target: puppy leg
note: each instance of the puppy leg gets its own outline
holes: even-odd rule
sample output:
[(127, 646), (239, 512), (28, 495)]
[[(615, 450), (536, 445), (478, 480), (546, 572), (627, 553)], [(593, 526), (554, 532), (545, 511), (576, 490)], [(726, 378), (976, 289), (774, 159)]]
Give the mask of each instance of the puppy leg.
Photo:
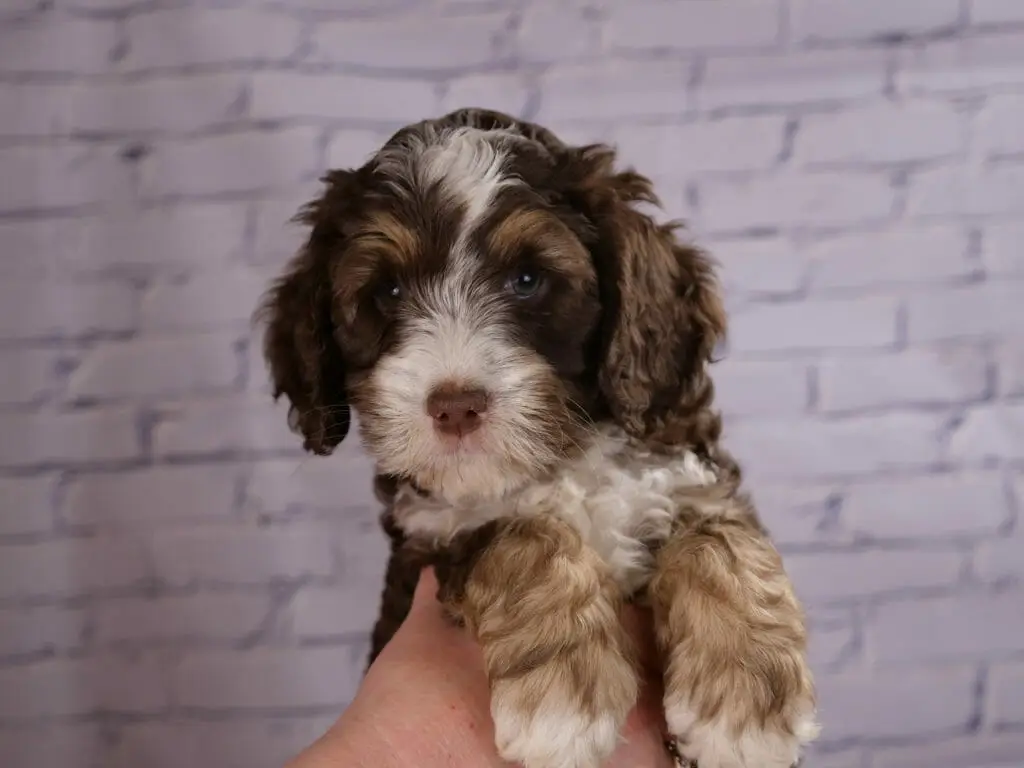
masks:
[(490, 523), (453, 547), (467, 553), (460, 558), (456, 552), (437, 573), (442, 585), (439, 596), (450, 612), (473, 632), (481, 645), (491, 686), (491, 711), (495, 726), (495, 740), (501, 758), (531, 768), (596, 768), (616, 747), (620, 729), (637, 699), (639, 687), (633, 649), (620, 621), (621, 595), (596, 555), (584, 545), (576, 531), (556, 518), (539, 517)]
[(802, 745), (817, 736), (813, 682), (805, 657), (806, 635), (803, 615), (776, 550), (761, 531), (753, 513), (736, 502), (735, 514), (698, 518), (680, 526), (656, 556), (655, 573), (649, 586), (657, 637), (665, 665), (665, 705), (667, 725), (682, 756), (703, 768), (788, 768), (798, 762)]

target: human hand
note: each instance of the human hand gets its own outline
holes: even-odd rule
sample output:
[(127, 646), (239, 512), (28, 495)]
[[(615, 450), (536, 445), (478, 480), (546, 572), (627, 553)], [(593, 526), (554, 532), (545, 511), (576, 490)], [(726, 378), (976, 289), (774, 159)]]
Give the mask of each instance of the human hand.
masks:
[[(436, 599), (437, 581), (430, 568), (422, 573), (408, 618), (372, 665), (351, 705), (323, 737), (288, 764), (287, 768), (388, 768), (412, 765), (424, 768), (509, 768), (497, 754), (489, 708), (490, 695), (481, 652), (469, 633), (448, 621)], [(629, 605), (622, 618), (637, 647), (645, 675), (639, 704), (630, 715), (622, 731), (622, 743), (605, 764), (609, 768), (671, 768), (675, 764), (665, 749), (660, 677), (648, 615)]]

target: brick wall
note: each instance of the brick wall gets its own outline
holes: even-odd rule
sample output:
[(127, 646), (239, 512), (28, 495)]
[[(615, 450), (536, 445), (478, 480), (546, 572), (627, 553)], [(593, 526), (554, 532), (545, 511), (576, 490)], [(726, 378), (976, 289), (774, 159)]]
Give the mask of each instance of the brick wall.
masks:
[(1022, 0), (278, 0), (5, 0), (0, 15), (0, 765), (12, 768), (272, 768), (323, 730), (351, 696), (361, 669), (384, 557), (364, 457), (349, 444), (330, 460), (304, 458), (267, 395), (266, 376), (247, 322), (259, 292), (300, 240), (286, 221), (326, 166), (355, 164), (398, 125), (465, 104), (493, 106), (542, 121), (574, 140), (609, 139), (658, 182), (668, 213), (685, 216), (723, 263), (734, 333), (717, 375), (729, 446), (741, 457), (813, 619), (813, 652), (826, 728), (814, 768), (1022, 765), (1024, 751), (1024, 532), (1017, 518), (1024, 485), (1024, 7)]

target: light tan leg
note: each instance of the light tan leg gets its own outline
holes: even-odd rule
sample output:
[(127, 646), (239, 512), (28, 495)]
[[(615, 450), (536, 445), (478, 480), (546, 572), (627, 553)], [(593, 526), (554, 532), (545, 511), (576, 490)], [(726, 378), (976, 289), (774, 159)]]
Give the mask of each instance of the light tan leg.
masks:
[(639, 684), (632, 646), (620, 622), (621, 595), (594, 552), (588, 549), (574, 530), (557, 519), (540, 517), (503, 522), (490, 532), (491, 541), (481, 548), (479, 539), (469, 542), (466, 551), (471, 553), (442, 575), (441, 599), (455, 616), (463, 620), (481, 644), (492, 691), (491, 710), (495, 725), (497, 747), (502, 758), (532, 768), (596, 768), (617, 746), (621, 726), (638, 699)]
[(657, 554), (655, 573), (648, 590), (654, 612), (656, 633), (665, 664), (665, 719), (681, 754), (702, 768), (788, 768), (799, 760), (801, 746), (815, 737), (813, 681), (805, 658), (806, 636), (803, 614), (776, 550), (762, 533), (752, 512), (739, 502), (730, 515), (699, 519), (681, 525)]

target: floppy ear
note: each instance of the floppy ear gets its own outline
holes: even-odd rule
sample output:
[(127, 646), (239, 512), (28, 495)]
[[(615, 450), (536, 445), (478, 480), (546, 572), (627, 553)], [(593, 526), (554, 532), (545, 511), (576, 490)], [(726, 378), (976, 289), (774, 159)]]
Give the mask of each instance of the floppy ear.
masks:
[(342, 441), (349, 431), (351, 418), (345, 390), (345, 368), (340, 349), (334, 338), (331, 305), (332, 288), (329, 267), (332, 257), (341, 247), (340, 206), (350, 187), (352, 174), (346, 171), (331, 171), (324, 179), (328, 187), (322, 197), (306, 205), (295, 219), (312, 226), (308, 240), (264, 297), (258, 314), (265, 323), (264, 353), (270, 371), (275, 401), (283, 395), (290, 401), (289, 422), (292, 429), (302, 434), (304, 449), (316, 454), (327, 455)]
[(717, 345), (727, 332), (725, 314), (712, 260), (703, 252), (679, 242), (675, 235), (678, 223), (660, 224), (634, 207), (639, 203), (659, 204), (650, 180), (630, 170), (617, 173), (613, 167), (615, 152), (607, 146), (594, 145), (570, 150), (575, 206), (581, 208), (598, 233), (591, 247), (601, 287), (605, 316), (603, 357), (598, 374), (598, 384), (614, 419), (632, 435), (676, 444), (707, 445), (717, 439), (721, 421), (710, 409), (714, 390), (706, 369)]

